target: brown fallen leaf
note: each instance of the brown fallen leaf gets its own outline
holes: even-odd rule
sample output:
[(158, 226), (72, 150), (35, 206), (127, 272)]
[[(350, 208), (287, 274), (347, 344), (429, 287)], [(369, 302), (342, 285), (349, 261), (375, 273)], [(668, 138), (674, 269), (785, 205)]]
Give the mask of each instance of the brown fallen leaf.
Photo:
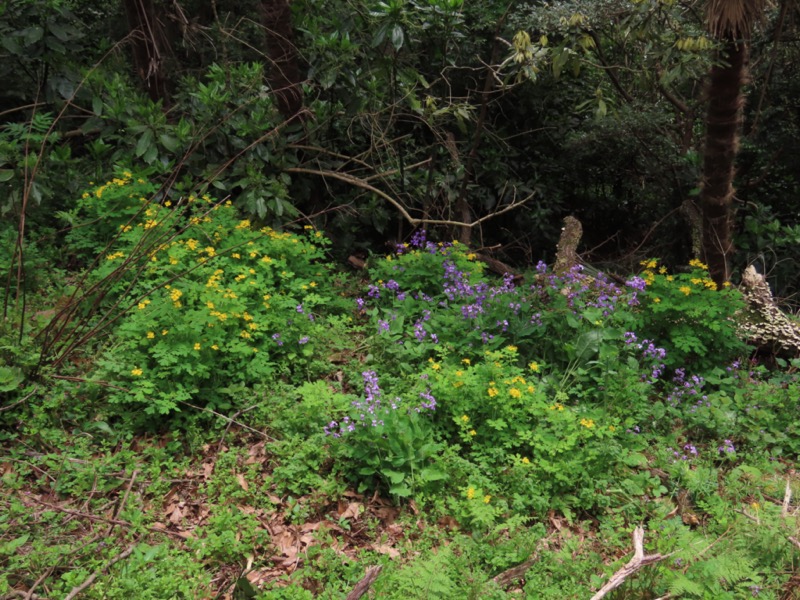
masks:
[(339, 517), (343, 519), (350, 519), (357, 520), (359, 516), (363, 510), (363, 505), (359, 502), (351, 502), (344, 511), (340, 513)]
[(236, 477), (237, 481), (244, 491), (249, 491), (249, 486), (243, 474), (237, 474)]
[(392, 559), (400, 557), (400, 552), (395, 548), (391, 546), (384, 544), (374, 544), (370, 546), (376, 552), (390, 556)]
[(176, 506), (169, 516), (169, 522), (177, 525), (183, 518), (183, 512), (180, 507), (181, 506)]

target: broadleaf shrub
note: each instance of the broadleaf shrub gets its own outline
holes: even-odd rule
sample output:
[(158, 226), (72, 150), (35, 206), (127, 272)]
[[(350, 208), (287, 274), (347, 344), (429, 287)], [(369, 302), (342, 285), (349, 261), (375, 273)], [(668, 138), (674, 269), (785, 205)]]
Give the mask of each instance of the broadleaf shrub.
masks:
[[(87, 283), (105, 289), (100, 320), (115, 321), (114, 345), (107, 349), (96, 376), (111, 384), (110, 401), (141, 406), (145, 414), (168, 413), (178, 408), (181, 401), (190, 401), (210, 407), (225, 408), (230, 404), (223, 391), (239, 384), (248, 384), (274, 377), (286, 369), (302, 369), (312, 354), (317, 339), (325, 333), (326, 325), (320, 321), (336, 305), (329, 267), (325, 263), (325, 237), (309, 226), (299, 234), (254, 227), (249, 220), (241, 219), (230, 201), (216, 201), (207, 195), (158, 204), (139, 193), (146, 182), (126, 175), (85, 194), (79, 206), (82, 213), (108, 225), (96, 240), (80, 237), (79, 249), (103, 251)], [(132, 215), (126, 222), (120, 222), (119, 212)], [(107, 241), (114, 227), (118, 233)]]

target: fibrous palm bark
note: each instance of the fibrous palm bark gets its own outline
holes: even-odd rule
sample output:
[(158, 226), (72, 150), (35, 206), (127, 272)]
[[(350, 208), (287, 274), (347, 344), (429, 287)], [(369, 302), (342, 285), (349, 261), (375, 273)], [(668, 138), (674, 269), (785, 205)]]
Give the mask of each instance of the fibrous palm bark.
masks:
[(708, 5), (708, 22), (710, 31), (722, 45), (717, 63), (712, 67), (708, 91), (709, 101), (706, 124), (701, 203), (703, 215), (703, 250), (711, 277), (720, 287), (730, 279), (730, 262), (733, 252), (732, 206), (735, 191), (733, 186), (739, 131), (742, 123), (743, 89), (747, 74), (747, 46), (752, 28), (763, 12), (765, 0), (711, 0)]

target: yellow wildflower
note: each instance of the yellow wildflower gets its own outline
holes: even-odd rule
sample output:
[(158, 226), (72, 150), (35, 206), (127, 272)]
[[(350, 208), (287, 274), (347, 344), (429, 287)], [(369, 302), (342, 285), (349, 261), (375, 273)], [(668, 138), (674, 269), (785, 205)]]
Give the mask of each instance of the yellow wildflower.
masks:
[(581, 425), (587, 428), (591, 428), (594, 427), (595, 423), (592, 419), (588, 419), (582, 418), (580, 421), (580, 425)]
[(698, 268), (704, 270), (708, 270), (708, 266), (700, 261), (700, 260), (695, 259), (691, 259), (689, 263), (690, 266)]
[(469, 366), (471, 363), (470, 359), (466, 358), (463, 358), (461, 362), (466, 365)]
[(519, 389), (515, 388), (510, 388), (509, 391), (509, 395), (513, 398), (518, 399), (520, 398), (522, 394)]
[(142, 369), (137, 367), (138, 368), (133, 368), (131, 371), (131, 375), (136, 376), (141, 376), (143, 374), (143, 370)]
[(164, 336), (168, 334), (168, 329), (162, 329), (161, 335)]
[(483, 502), (486, 504), (490, 503), (491, 499), (491, 495), (485, 495), (483, 499)]
[(477, 434), (476, 430), (473, 429), (469, 431), (470, 436), (476, 436)]
[(653, 303), (657, 304), (661, 302), (661, 299), (657, 297), (656, 297), (654, 298), (653, 299)]
[(219, 350), (219, 346), (217, 344), (213, 344), (211, 347), (211, 349), (216, 351)]
[(465, 414), (466, 415), (462, 415), (461, 420), (462, 422), (466, 423), (469, 421), (469, 417)]
[(530, 370), (534, 372), (538, 372), (540, 367), (539, 367), (538, 363), (534, 362), (532, 362), (528, 364)]
[(687, 286), (681, 286), (678, 290), (688, 296), (691, 292), (691, 288), (690, 288)]
[(492, 387), (491, 387), (488, 389), (488, 393), (489, 397), (493, 397), (497, 396), (498, 392), (496, 388)]
[(195, 349), (193, 350), (199, 351), (201, 348), (201, 344), (199, 343), (195, 343), (193, 348)]
[(152, 331), (148, 331), (146, 335), (147, 339), (151, 339), (155, 338), (155, 333)]
[(475, 491), (474, 487), (469, 487), (466, 492), (466, 496), (468, 500), (469, 500), (473, 499), (475, 495)]
[(517, 347), (513, 345), (510, 345), (505, 348), (508, 352), (512, 353), (516, 353), (518, 350), (518, 348)]
[(530, 461), (527, 457), (523, 457), (521, 460), (522, 463), (525, 464), (529, 464), (530, 462)]

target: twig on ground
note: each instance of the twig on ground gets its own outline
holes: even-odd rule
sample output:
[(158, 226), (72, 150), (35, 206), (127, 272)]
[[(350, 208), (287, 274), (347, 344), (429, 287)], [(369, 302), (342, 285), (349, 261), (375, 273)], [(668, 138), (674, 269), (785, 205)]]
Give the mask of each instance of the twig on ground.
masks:
[[(109, 518), (68, 509), (45, 502), (37, 498), (30, 496), (29, 498), (35, 502), (53, 510), (87, 519), (91, 521), (103, 522), (130, 528), (135, 525), (122, 520)], [(180, 539), (185, 539), (179, 532), (169, 531), (169, 530), (151, 526), (147, 528), (151, 532), (174, 536)]]
[(494, 577), (493, 582), (504, 588), (516, 581), (523, 578), (525, 574), (538, 559), (538, 552), (532, 557), (518, 565), (510, 568)]
[(245, 429), (269, 441), (276, 441), (275, 439), (260, 431), (259, 431), (233, 419), (206, 407), (200, 407), (185, 401), (178, 401), (182, 404), (201, 411), (207, 412)]
[(38, 578), (30, 588), (27, 593), (23, 596), (24, 600), (32, 600), (38, 597), (34, 592), (37, 587), (52, 573), (55, 567), (51, 566), (50, 568), (46, 569), (44, 573)]
[(235, 413), (230, 419), (221, 437), (217, 447), (217, 452), (219, 453), (225, 438), (227, 435), (232, 424), (236, 423), (235, 419), (247, 412), (256, 408), (259, 404), (255, 404), (248, 407), (241, 409)]
[(792, 491), (790, 483), (790, 479), (791, 478), (787, 477), (784, 498), (783, 500), (781, 514), (782, 518), (787, 518), (789, 515), (789, 511), (791, 503), (792, 495)]
[[(116, 510), (113, 514), (114, 519), (118, 519), (128, 499), (131, 490), (135, 480), (139, 473), (138, 469), (135, 469), (133, 472), (130, 480), (123, 497), (119, 505)], [(116, 524), (115, 523), (111, 523), (106, 537), (110, 537)]]
[(628, 563), (617, 571), (609, 580), (590, 600), (599, 600), (618, 587), (630, 576), (645, 566), (662, 560), (665, 556), (658, 553), (650, 555), (645, 555), (643, 547), (644, 535), (644, 529), (640, 526), (634, 530), (633, 536), (634, 556)]
[(365, 576), (356, 585), (351, 592), (347, 595), (346, 600), (358, 600), (366, 593), (377, 578), (383, 568), (380, 566), (372, 566), (367, 568)]
[(73, 588), (63, 600), (72, 600), (93, 583), (99, 575), (106, 571), (115, 564), (131, 555), (139, 543), (137, 542), (128, 547), (127, 549), (109, 561), (102, 567), (94, 572), (81, 584)]
[(35, 394), (38, 388), (38, 384), (30, 393), (21, 399), (14, 403), (4, 407), (0, 407), (0, 412), (2, 412), (10, 410), (26, 401)]

